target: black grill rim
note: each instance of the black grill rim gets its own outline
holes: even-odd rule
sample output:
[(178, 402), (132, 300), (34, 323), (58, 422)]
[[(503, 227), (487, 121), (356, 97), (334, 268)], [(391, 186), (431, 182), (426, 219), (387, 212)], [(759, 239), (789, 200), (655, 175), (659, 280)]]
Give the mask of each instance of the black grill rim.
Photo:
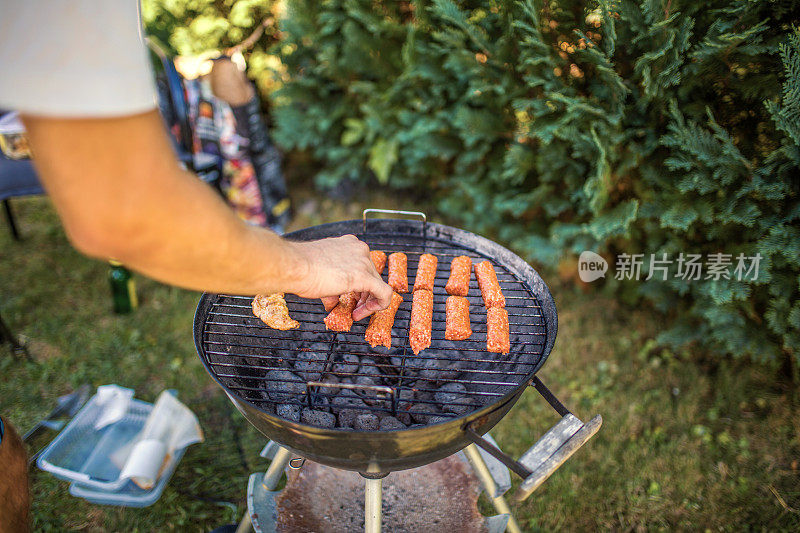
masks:
[(368, 233), (370, 237), (381, 236), (391, 239), (407, 237), (426, 237), (434, 240), (457, 244), (502, 266), (517, 277), (534, 295), (539, 303), (545, 323), (546, 337), (541, 356), (530, 373), (503, 396), (497, 397), (493, 403), (486, 404), (476, 411), (422, 427), (412, 427), (401, 429), (378, 431), (360, 431), (349, 428), (322, 428), (284, 419), (260, 408), (255, 403), (233, 391), (217, 377), (216, 372), (212, 370), (203, 346), (204, 325), (219, 294), (203, 293), (196, 309), (193, 322), (193, 330), (196, 350), (206, 370), (231, 399), (242, 402), (282, 426), (300, 428), (322, 434), (329, 432), (337, 434), (383, 434), (423, 430), (429, 427), (457, 423), (464, 425), (504, 405), (527, 386), (546, 361), (554, 345), (557, 332), (557, 313), (554, 300), (546, 284), (534, 269), (513, 252), (491, 240), (465, 230), (441, 224), (403, 219), (372, 219), (368, 221), (350, 220), (323, 224), (306, 228), (287, 234), (285, 238), (295, 241), (308, 241), (348, 234), (361, 234)]

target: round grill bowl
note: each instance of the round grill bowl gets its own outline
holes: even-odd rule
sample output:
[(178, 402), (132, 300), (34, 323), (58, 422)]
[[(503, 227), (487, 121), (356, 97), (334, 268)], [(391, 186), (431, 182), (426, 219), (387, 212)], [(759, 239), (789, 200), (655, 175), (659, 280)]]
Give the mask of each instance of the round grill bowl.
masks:
[[(388, 472), (421, 466), (448, 456), (471, 443), (464, 429), (468, 426), (478, 434), (485, 434), (511, 409), (552, 350), (557, 330), (557, 314), (552, 296), (538, 273), (514, 253), (492, 241), (460, 229), (438, 224), (396, 219), (377, 219), (368, 221), (354, 220), (311, 227), (286, 235), (289, 240), (306, 241), (354, 233), (372, 248), (389, 253), (402, 251), (409, 255), (409, 278), (412, 285), (416, 261), (421, 253), (432, 253), (440, 259), (436, 283), (432, 350), (442, 349), (444, 317), (445, 284), (452, 256), (467, 255), (476, 260), (489, 259), (494, 265), (507, 302), (512, 340), (511, 354), (504, 360), (482, 364), (479, 376), (488, 391), (481, 408), (466, 415), (426, 426), (389, 431), (356, 431), (349, 429), (326, 429), (284, 420), (267, 407), (249, 375), (247, 357), (268, 357), (274, 347), (312, 336), (317, 342), (342, 343), (366, 356), (363, 335), (367, 320), (355, 324), (349, 334), (327, 332), (322, 321), (325, 315), (321, 304), (287, 295), (290, 314), (302, 324), (297, 330), (278, 332), (262, 325), (249, 309), (249, 299), (208, 293), (202, 295), (195, 314), (193, 331), (197, 352), (209, 373), (225, 391), (238, 410), (264, 435), (302, 456), (332, 467), (371, 473)], [(483, 359), (504, 357), (485, 352), (485, 310), (473, 276), (470, 289), (470, 312), (474, 333), (469, 340), (449, 344), (445, 351), (451, 351), (453, 344), (465, 353), (479, 354)], [(392, 342), (407, 349), (409, 361), (414, 357), (408, 348), (407, 323), (411, 305), (409, 294), (405, 299), (394, 324), (404, 334)]]

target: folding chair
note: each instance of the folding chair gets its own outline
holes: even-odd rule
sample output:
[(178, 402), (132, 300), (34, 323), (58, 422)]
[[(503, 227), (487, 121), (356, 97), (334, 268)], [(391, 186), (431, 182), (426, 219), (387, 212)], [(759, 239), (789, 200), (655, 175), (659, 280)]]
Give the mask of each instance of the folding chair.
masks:
[(20, 240), (20, 236), (11, 206), (10, 199), (15, 197), (46, 194), (40, 183), (35, 170), (30, 160), (13, 160), (0, 153), (0, 196), (12, 235), (15, 240)]

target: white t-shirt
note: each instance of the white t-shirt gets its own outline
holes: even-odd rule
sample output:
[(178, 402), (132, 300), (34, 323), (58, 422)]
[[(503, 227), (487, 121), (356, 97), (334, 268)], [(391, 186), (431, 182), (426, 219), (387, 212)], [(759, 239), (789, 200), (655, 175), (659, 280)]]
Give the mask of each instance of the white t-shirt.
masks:
[(100, 117), (130, 115), (153, 109), (156, 105), (154, 81), (145, 46), (142, 39), (138, 0), (0, 0), (0, 108), (38, 115), (61, 117)]

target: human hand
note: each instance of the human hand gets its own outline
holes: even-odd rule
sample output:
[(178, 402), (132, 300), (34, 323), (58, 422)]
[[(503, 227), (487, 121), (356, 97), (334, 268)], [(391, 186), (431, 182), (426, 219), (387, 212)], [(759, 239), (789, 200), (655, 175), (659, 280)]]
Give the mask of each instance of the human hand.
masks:
[(341, 237), (323, 239), (317, 241), (289, 243), (305, 265), (303, 278), (298, 281), (298, 288), (292, 291), (299, 296), (309, 298), (321, 298), (326, 310), (333, 308), (338, 300), (339, 295), (355, 291), (360, 300), (353, 312), (353, 320), (360, 320), (389, 305), (393, 289), (384, 282), (376, 270), (370, 257), (368, 245), (353, 235), (346, 235)]

